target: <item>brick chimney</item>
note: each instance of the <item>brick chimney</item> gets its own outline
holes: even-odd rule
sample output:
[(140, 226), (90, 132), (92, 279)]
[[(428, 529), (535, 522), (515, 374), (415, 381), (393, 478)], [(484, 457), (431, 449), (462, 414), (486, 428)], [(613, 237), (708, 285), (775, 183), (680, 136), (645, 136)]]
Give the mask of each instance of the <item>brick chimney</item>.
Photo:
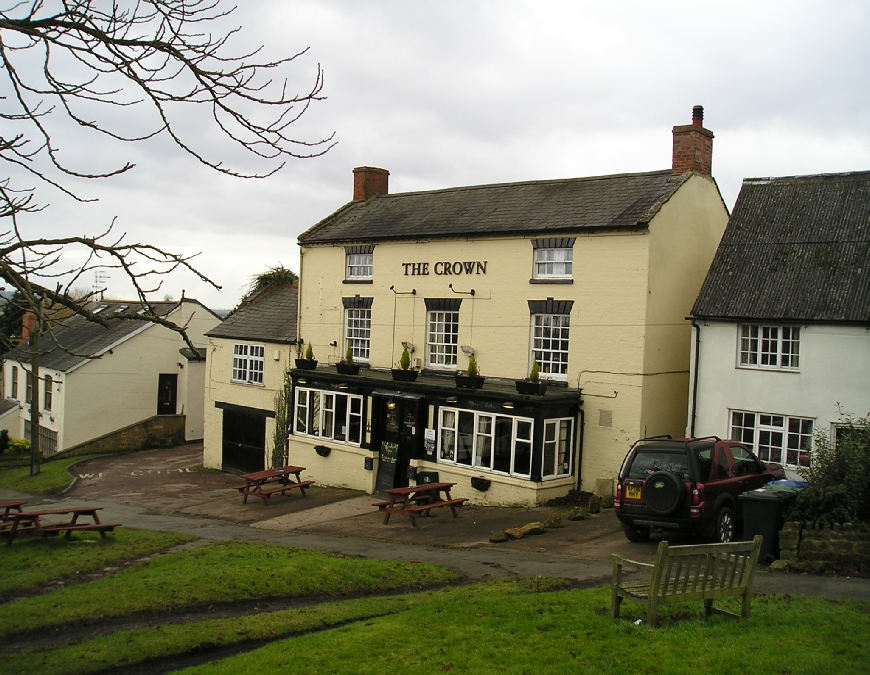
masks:
[(26, 311), (22, 317), (21, 339), (19, 344), (26, 344), (33, 332), (34, 325), (36, 324), (37, 318), (34, 312), (30, 311)]
[(358, 202), (365, 201), (376, 195), (383, 194), (388, 194), (389, 172), (384, 169), (372, 167), (358, 167), (353, 169), (354, 179), (353, 201)]
[(711, 175), (712, 159), (712, 147), (714, 135), (711, 131), (703, 127), (703, 106), (697, 105), (693, 107), (691, 125), (673, 126), (673, 149), (672, 172), (675, 177), (689, 171), (693, 171), (706, 175)]

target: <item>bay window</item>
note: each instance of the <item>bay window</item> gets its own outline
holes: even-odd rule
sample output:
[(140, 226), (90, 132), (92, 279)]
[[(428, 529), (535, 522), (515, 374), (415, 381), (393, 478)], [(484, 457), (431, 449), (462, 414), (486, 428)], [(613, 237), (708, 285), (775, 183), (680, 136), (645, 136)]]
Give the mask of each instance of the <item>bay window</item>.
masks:
[(324, 439), (354, 445), (360, 445), (362, 438), (362, 396), (297, 387), (295, 397), (295, 421), (294, 434)]

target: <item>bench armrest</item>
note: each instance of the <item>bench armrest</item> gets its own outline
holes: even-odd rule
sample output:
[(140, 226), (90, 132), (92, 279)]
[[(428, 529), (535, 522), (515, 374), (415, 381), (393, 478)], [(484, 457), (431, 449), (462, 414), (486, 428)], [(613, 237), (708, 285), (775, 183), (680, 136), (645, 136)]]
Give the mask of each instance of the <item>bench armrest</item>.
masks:
[(611, 554), (611, 561), (621, 567), (633, 569), (639, 571), (652, 571), (656, 565), (653, 564), (640, 562), (624, 558), (615, 554)]

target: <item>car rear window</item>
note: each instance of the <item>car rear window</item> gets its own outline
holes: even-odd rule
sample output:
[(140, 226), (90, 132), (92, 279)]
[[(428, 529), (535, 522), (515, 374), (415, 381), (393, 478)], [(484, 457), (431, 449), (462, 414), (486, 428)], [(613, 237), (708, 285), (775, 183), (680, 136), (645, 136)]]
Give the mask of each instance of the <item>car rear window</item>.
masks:
[(635, 454), (625, 474), (626, 478), (644, 479), (656, 471), (662, 470), (669, 471), (684, 479), (689, 475), (687, 451), (670, 451), (650, 449), (639, 449)]

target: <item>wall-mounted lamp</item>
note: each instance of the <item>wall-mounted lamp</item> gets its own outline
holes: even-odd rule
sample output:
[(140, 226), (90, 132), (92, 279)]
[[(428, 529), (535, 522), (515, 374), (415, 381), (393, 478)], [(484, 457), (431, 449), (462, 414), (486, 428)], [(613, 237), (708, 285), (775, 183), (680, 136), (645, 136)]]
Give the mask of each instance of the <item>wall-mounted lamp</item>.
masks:
[(503, 403), (502, 407), (507, 410), (513, 410), (515, 405), (511, 402), (506, 402), (504, 403)]
[(299, 378), (297, 381), (298, 384), (303, 384), (301, 385), (307, 384), (307, 380), (304, 378)]
[(341, 383), (338, 385), (338, 389), (343, 390), (347, 390), (349, 386), (347, 383)]
[(465, 345), (464, 345), (460, 347), (463, 353), (470, 357), (475, 355), (474, 354), (474, 350), (471, 346)]
[(407, 349), (409, 353), (409, 354), (413, 354), (415, 350), (415, 346), (410, 342), (403, 341), (402, 344), (403, 348)]
[(390, 398), (387, 404), (387, 409), (390, 410), (395, 410), (396, 408), (396, 402), (391, 398)]
[(178, 362), (177, 365), (179, 369), (183, 369), (184, 368), (184, 364), (180, 362)]
[(329, 343), (329, 346), (333, 347), (337, 347), (338, 346), (338, 342), (337, 341), (333, 341)]
[(458, 402), (458, 398), (454, 396), (453, 396), (446, 398), (446, 402), (449, 403), (454, 404)]

